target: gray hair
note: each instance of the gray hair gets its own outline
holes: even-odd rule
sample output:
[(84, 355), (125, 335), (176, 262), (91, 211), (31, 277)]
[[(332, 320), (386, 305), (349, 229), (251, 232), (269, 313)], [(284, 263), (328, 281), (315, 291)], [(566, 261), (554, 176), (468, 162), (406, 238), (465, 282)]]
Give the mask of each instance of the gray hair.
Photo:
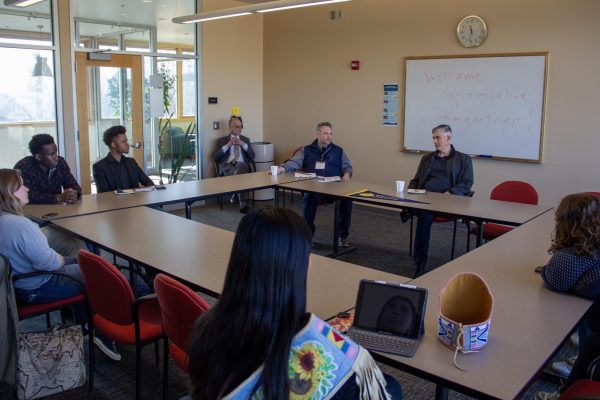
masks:
[(450, 126), (446, 124), (442, 124), (437, 126), (432, 129), (432, 133), (437, 132), (435, 131), (440, 130), (445, 136), (449, 136), (452, 134), (452, 130)]

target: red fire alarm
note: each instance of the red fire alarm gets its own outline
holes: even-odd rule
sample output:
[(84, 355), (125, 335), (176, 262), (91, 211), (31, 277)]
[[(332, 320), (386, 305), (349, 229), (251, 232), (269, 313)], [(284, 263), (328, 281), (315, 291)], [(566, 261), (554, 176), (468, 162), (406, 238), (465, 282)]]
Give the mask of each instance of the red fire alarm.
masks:
[(351, 70), (359, 70), (360, 68), (360, 61), (356, 60), (355, 61), (351, 61)]

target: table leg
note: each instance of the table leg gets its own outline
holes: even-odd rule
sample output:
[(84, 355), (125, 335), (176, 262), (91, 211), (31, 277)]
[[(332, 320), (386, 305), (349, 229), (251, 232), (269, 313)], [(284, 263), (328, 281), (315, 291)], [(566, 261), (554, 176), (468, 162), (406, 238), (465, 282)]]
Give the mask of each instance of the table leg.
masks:
[(187, 220), (191, 219), (192, 209), (192, 201), (186, 201), (185, 204), (185, 214)]
[(477, 247), (481, 246), (483, 239), (483, 222), (482, 220), (478, 220), (476, 223), (478, 228), (478, 232), (476, 240), (476, 247)]
[(337, 257), (339, 254), (338, 232), (339, 230), (339, 217), (340, 201), (341, 200), (337, 199), (334, 202), (334, 210), (333, 243), (333, 250), (332, 257)]
[(438, 384), (437, 386), (436, 384), (436, 390), (435, 399), (438, 400), (447, 400), (448, 398), (448, 389)]
[(136, 297), (137, 299), (137, 292), (136, 277), (137, 267), (131, 260), (128, 262), (129, 266), (129, 277), (130, 285), (133, 291), (135, 299)]
[[(274, 189), (274, 204), (275, 206), (279, 206), (279, 199), (280, 193), (280, 188), (276, 187)], [(283, 208), (285, 208), (285, 189), (281, 189), (282, 190)]]

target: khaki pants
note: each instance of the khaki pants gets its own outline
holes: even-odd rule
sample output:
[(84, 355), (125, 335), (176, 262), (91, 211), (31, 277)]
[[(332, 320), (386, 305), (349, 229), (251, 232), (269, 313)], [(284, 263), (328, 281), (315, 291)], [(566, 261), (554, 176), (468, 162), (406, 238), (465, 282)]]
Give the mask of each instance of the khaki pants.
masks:
[(80, 249), (87, 249), (85, 243), (80, 239), (50, 225), (41, 228), (48, 241), (49, 246), (62, 256), (69, 257), (75, 257)]

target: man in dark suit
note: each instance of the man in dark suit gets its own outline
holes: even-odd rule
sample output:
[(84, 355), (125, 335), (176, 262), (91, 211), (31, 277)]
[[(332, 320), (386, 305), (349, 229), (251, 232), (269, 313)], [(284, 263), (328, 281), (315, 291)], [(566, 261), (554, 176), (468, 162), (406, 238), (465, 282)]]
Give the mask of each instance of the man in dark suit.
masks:
[(106, 130), (103, 135), (103, 140), (109, 149), (108, 155), (93, 165), (93, 174), (98, 193), (126, 189), (139, 188), (140, 186), (154, 186), (154, 183), (137, 164), (133, 158), (123, 156), (129, 153), (130, 147), (126, 134), (126, 128), (120, 125), (116, 125)]
[[(217, 140), (217, 149), (213, 157), (218, 168), (217, 172), (219, 176), (228, 176), (248, 173), (251, 172), (250, 165), (255, 156), (249, 138), (241, 134), (243, 127), (242, 117), (238, 116), (231, 116), (229, 123), (230, 134)], [(240, 212), (245, 213), (249, 210), (246, 193), (239, 193), (240, 203)]]

